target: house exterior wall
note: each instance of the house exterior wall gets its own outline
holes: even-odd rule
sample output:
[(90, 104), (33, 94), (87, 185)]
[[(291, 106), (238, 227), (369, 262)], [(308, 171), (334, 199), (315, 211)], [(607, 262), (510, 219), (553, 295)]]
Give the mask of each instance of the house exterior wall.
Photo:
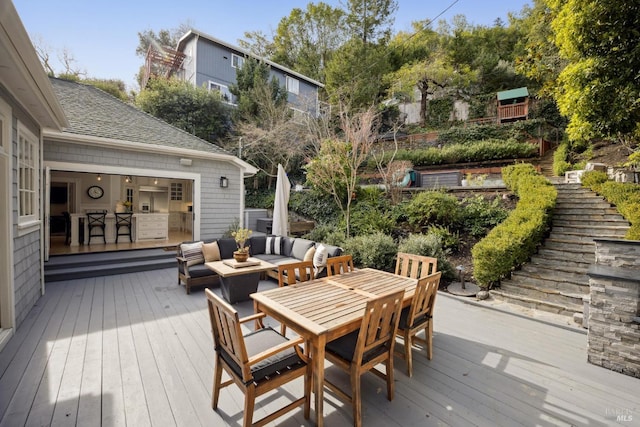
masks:
[[(160, 171), (169, 176), (172, 172), (194, 174), (200, 182), (200, 192), (194, 195), (194, 212), (199, 218), (199, 230), (194, 229), (194, 237), (204, 238), (218, 238), (231, 227), (230, 218), (241, 219), (242, 206), (243, 200), (240, 199), (243, 184), (240, 169), (232, 163), (198, 158), (192, 158), (192, 166), (181, 166), (180, 158), (189, 156), (176, 156), (146, 152), (131, 151), (113, 148), (45, 140), (44, 149), (44, 161), (49, 162), (61, 162), (81, 164), (96, 164), (96, 173), (103, 166), (130, 168), (132, 175), (152, 176)], [(220, 176), (226, 176), (229, 181), (228, 188), (220, 188), (219, 183)], [(193, 192), (197, 191), (196, 185)]]
[[(14, 299), (16, 328), (20, 325), (36, 302), (42, 294), (42, 282), (41, 267), (42, 263), (41, 240), (42, 223), (37, 227), (31, 227), (27, 230), (20, 230), (18, 224), (18, 122), (36, 136), (40, 136), (40, 129), (32, 120), (30, 116), (21, 109), (16, 103), (12, 103), (10, 99), (5, 99), (10, 105), (13, 111), (12, 130), (12, 151), (11, 162), (12, 166), (11, 197), (12, 236)], [(38, 205), (42, 207), (42, 182), (38, 183)], [(42, 161), (40, 157), (37, 169), (41, 169)], [(40, 221), (42, 221), (42, 211), (40, 207), (39, 212)], [(41, 175), (38, 173), (38, 180), (41, 181)]]
[[(198, 87), (207, 87), (210, 81), (229, 87), (236, 83), (236, 68), (232, 66), (232, 54), (244, 58), (245, 54), (239, 51), (223, 46), (201, 37), (194, 37), (186, 43), (183, 52), (187, 55), (183, 67), (184, 79), (190, 81)], [(315, 115), (317, 110), (318, 94), (318, 87), (311, 83), (294, 75), (289, 76), (299, 81), (299, 89), (298, 94), (288, 93), (288, 101), (292, 107)], [(275, 67), (270, 68), (270, 77), (276, 77), (281, 86), (285, 86), (287, 73)], [(195, 79), (190, 77), (195, 74)]]

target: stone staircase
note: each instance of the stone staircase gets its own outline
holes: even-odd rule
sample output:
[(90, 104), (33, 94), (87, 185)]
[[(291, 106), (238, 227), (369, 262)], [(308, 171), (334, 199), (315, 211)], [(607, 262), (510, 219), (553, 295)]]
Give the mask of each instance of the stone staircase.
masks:
[(594, 238), (607, 238), (622, 239), (629, 228), (629, 223), (607, 202), (595, 193), (577, 184), (559, 184), (554, 185), (558, 191), (558, 198), (552, 221), (552, 230), (536, 254), (532, 256), (529, 262), (513, 272), (510, 279), (502, 280), (499, 288), (491, 290), (491, 295), (496, 299), (534, 309), (541, 310), (573, 317), (576, 322), (582, 323), (583, 297), (589, 294), (589, 278), (587, 274), (589, 266), (595, 262), (595, 249)]

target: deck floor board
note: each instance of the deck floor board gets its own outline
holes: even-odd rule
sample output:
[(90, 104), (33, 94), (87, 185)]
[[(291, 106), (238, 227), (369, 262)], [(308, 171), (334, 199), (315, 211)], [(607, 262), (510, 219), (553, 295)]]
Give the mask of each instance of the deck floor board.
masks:
[[(187, 426), (242, 425), (243, 395), (234, 385), (221, 392), (218, 412), (211, 409), (211, 388), (215, 357), (204, 292), (196, 287), (189, 296), (176, 282), (175, 268), (52, 283), (0, 354), (0, 427), (33, 425), (88, 426)], [(426, 360), (424, 349), (414, 348), (414, 377), (408, 378), (404, 359), (395, 358), (396, 396), (392, 402), (387, 401), (384, 382), (372, 375), (362, 376), (364, 426), (572, 426), (601, 427), (613, 425), (640, 426), (640, 380), (592, 365), (586, 362), (586, 334), (479, 306), (440, 293), (436, 302), (433, 361)], [(301, 379), (257, 401), (254, 421), (303, 391)], [(325, 395), (325, 425), (352, 426), (351, 408), (328, 391)], [(285, 427), (314, 424), (304, 418), (300, 408), (269, 424)], [(327, 377), (348, 388), (348, 376), (327, 364)], [(253, 313), (252, 301), (235, 304), (241, 317)], [(617, 413), (632, 414), (632, 421), (616, 421)], [(259, 290), (278, 286), (274, 281), (261, 281)], [(279, 325), (268, 317), (265, 322), (277, 329)]]

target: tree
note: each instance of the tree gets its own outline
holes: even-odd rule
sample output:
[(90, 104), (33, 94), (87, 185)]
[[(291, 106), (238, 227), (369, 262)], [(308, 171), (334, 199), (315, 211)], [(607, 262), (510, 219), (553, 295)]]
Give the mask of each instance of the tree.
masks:
[(350, 28), (352, 37), (360, 39), (364, 45), (370, 44), (385, 44), (390, 38), (394, 21), (394, 15), (398, 8), (398, 4), (396, 0), (348, 0), (346, 5), (348, 12), (347, 19), (347, 24)]
[(372, 107), (365, 111), (351, 115), (344, 109), (339, 115), (341, 135), (323, 141), (318, 155), (307, 164), (307, 180), (317, 188), (332, 195), (344, 217), (346, 225), (346, 235), (350, 236), (350, 218), (351, 206), (358, 183), (357, 174), (358, 169), (365, 161), (374, 141), (374, 136), (377, 132), (377, 115)]
[(420, 117), (422, 124), (426, 127), (428, 114), (428, 101), (440, 91), (440, 96), (450, 96), (457, 97), (458, 88), (467, 89), (477, 79), (476, 74), (467, 64), (454, 64), (445, 47), (446, 36), (430, 30), (428, 24), (421, 22), (414, 22), (414, 34), (400, 33), (392, 40), (390, 46), (397, 55), (405, 59), (404, 63), (395, 71), (386, 75), (385, 79), (390, 87), (390, 97), (408, 99), (413, 99), (416, 88), (420, 95)]
[(638, 81), (640, 74), (640, 54), (638, 48), (640, 44), (640, 4), (635, 0), (622, 0), (614, 2), (603, 2), (595, 0), (547, 0), (547, 4), (555, 15), (551, 25), (560, 54), (570, 62), (559, 75), (555, 96), (560, 112), (570, 119), (567, 132), (571, 140), (587, 140), (593, 137), (603, 137), (616, 136), (620, 141), (629, 142), (640, 135), (640, 85)]
[(292, 112), (287, 103), (287, 93), (275, 77), (269, 79), (270, 71), (269, 66), (265, 63), (249, 57), (236, 72), (236, 85), (231, 85), (230, 90), (237, 98), (237, 107), (234, 113), (236, 132), (242, 139), (240, 143), (242, 149), (241, 156), (259, 168), (263, 169), (268, 176), (275, 176), (278, 163), (282, 163), (286, 170), (290, 170), (291, 164), (295, 159), (301, 160), (308, 145), (308, 137), (304, 123), (295, 120)]
[(209, 91), (204, 88), (193, 87), (189, 82), (172, 79), (168, 80), (162, 79), (152, 79), (145, 89), (140, 92), (136, 99), (136, 104), (144, 111), (192, 134), (211, 142), (217, 141), (227, 136), (231, 129), (230, 108), (220, 98), (218, 93)]
[(244, 39), (238, 40), (239, 46), (249, 51), (256, 56), (263, 58), (269, 58), (273, 57), (275, 47), (273, 41), (269, 40), (268, 36), (261, 31), (250, 31), (248, 32), (244, 32)]
[(335, 54), (326, 69), (326, 89), (330, 102), (335, 105), (341, 104), (350, 111), (365, 110), (381, 101), (386, 89), (383, 77), (389, 70), (389, 63), (387, 59), (388, 50), (383, 45), (366, 45), (359, 39), (355, 38), (344, 44)]
[(535, 0), (532, 8), (525, 6), (522, 13), (524, 17), (516, 23), (521, 27), (521, 34), (523, 34), (523, 46), (519, 49), (521, 50), (515, 59), (515, 66), (518, 73), (524, 75), (538, 86), (540, 95), (551, 96), (554, 92), (558, 76), (567, 64), (567, 60), (561, 56), (554, 39), (554, 34), (551, 27), (554, 15), (551, 9), (546, 5), (545, 0)]
[(322, 82), (325, 82), (325, 67), (335, 52), (348, 38), (348, 29), (346, 25), (346, 14), (342, 9), (334, 8), (323, 2), (315, 4), (309, 3), (305, 10), (294, 8), (288, 17), (282, 18), (278, 25), (273, 42), (274, 50), (272, 60), (293, 69), (300, 73)]
[[(192, 28), (190, 21), (183, 22), (177, 28), (171, 29), (160, 29), (157, 34), (154, 30), (148, 29), (138, 33), (139, 42), (135, 52), (138, 57), (146, 58), (150, 46), (153, 45), (156, 50), (161, 51), (166, 48), (175, 49), (177, 46), (179, 39)], [(144, 65), (140, 67), (137, 76), (137, 82), (141, 87), (145, 73)]]

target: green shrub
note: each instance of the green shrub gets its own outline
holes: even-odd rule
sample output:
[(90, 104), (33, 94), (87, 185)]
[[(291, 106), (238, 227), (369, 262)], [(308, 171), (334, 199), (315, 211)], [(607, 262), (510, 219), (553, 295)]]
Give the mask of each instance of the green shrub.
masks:
[(395, 264), (395, 259), (398, 249), (396, 244), (391, 236), (381, 233), (374, 233), (374, 234), (351, 237), (346, 239), (342, 245), (344, 253), (353, 255), (354, 264), (359, 267), (369, 267), (385, 271), (393, 271)]
[(508, 210), (500, 205), (500, 199), (497, 197), (490, 201), (485, 200), (484, 196), (478, 195), (476, 197), (464, 199), (462, 203), (463, 204), (462, 213), (462, 230), (467, 233), (476, 238), (485, 236), (489, 231), (502, 222), (508, 215)]
[(345, 231), (336, 224), (332, 223), (316, 223), (316, 227), (302, 237), (316, 242), (320, 242), (341, 247), (345, 239)]
[(430, 225), (439, 225), (456, 227), (461, 219), (461, 214), (460, 203), (456, 197), (439, 191), (425, 191), (418, 194), (406, 205), (408, 222), (421, 231)]
[(454, 280), (454, 271), (446, 256), (447, 254), (442, 245), (441, 238), (435, 234), (429, 233), (427, 234), (411, 234), (406, 238), (401, 240), (398, 246), (398, 252), (402, 252), (424, 256), (430, 256), (438, 259), (438, 270), (443, 272), (443, 279), (450, 280)]
[(275, 191), (270, 189), (261, 189), (257, 190), (253, 189), (247, 191), (245, 195), (245, 206), (248, 208), (253, 208), (272, 209), (274, 205), (275, 195)]
[(522, 264), (533, 254), (549, 228), (551, 213), (555, 205), (557, 194), (556, 189), (543, 177), (536, 173), (532, 165), (526, 164), (522, 164), (507, 167), (503, 169), (503, 179), (506, 185), (520, 197), (516, 207), (502, 223), (490, 231), (487, 236), (475, 245), (472, 250), (474, 269), (474, 275), (478, 283), (485, 288), (491, 286), (510, 273), (512, 269)]
[(630, 222), (631, 226), (624, 238), (631, 240), (640, 240), (640, 185), (633, 183), (621, 183), (608, 180), (603, 172), (594, 172), (584, 173), (582, 180), (582, 185), (591, 189), (601, 195), (608, 201), (617, 207), (620, 214)]
[(584, 187), (592, 188), (608, 181), (609, 179), (607, 173), (600, 171), (588, 171), (583, 174), (581, 178), (581, 182)]
[[(497, 139), (489, 139), (466, 144), (459, 144), (447, 145), (440, 149), (433, 147), (415, 150), (398, 150), (393, 159), (410, 161), (415, 166), (426, 166), (484, 161), (491, 160), (522, 158), (535, 157), (538, 153), (538, 148), (534, 145), (527, 142), (519, 142), (514, 139), (503, 140)], [(376, 164), (374, 159), (370, 158), (367, 162), (367, 167), (371, 169), (375, 168)], [(386, 153), (382, 163), (386, 163), (390, 160), (392, 153)]]
[(435, 235), (439, 237), (442, 243), (442, 245), (445, 251), (449, 251), (453, 253), (458, 253), (461, 243), (460, 237), (458, 231), (451, 231), (449, 227), (438, 225), (431, 225), (427, 227), (427, 234)]
[[(388, 234), (392, 231), (396, 224), (391, 215), (391, 210), (383, 210), (365, 203), (358, 203), (351, 209), (350, 222), (350, 231), (352, 235), (362, 235), (371, 234), (377, 232)], [(340, 223), (342, 228), (347, 229), (343, 219)]]
[(572, 165), (568, 161), (568, 152), (569, 146), (567, 142), (562, 142), (564, 143), (560, 144), (554, 153), (553, 158), (553, 172), (555, 176), (564, 176), (566, 172), (572, 169)]
[(332, 196), (320, 192), (316, 190), (309, 190), (298, 192), (292, 192), (289, 201), (289, 209), (302, 217), (312, 219), (318, 223), (328, 223), (337, 222), (341, 216), (341, 212), (336, 206), (335, 202)]

